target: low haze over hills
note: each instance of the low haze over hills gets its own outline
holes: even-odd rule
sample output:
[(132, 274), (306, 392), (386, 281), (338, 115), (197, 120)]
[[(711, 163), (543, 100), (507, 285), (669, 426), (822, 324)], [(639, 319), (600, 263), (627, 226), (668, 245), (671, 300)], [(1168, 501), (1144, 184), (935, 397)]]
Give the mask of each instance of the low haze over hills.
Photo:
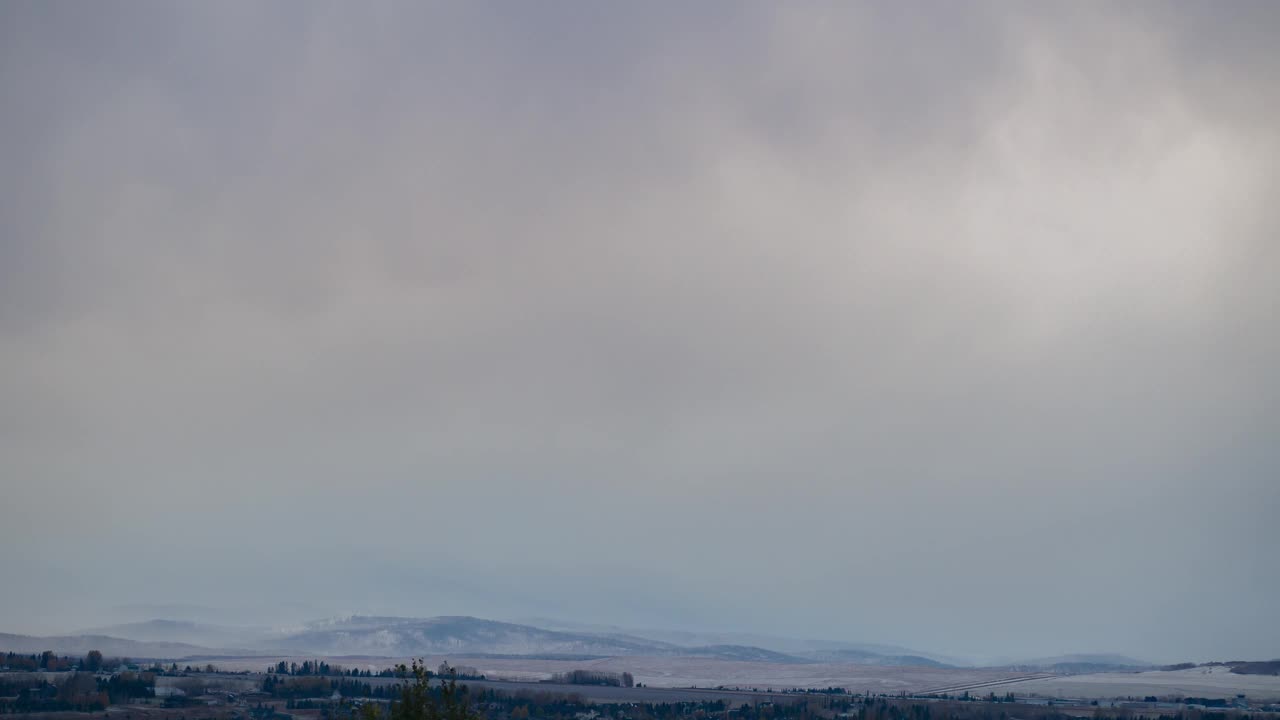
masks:
[[(891, 646), (722, 633), (565, 629), (556, 629), (463, 616), (445, 616), (428, 618), (353, 616), (314, 621), (294, 628), (245, 627), (160, 619), (102, 627), (69, 636), (40, 637), (0, 635), (0, 650), (82, 653), (94, 648), (116, 655), (159, 658), (222, 655), (298, 655), (396, 657), (449, 655), (504, 656), (537, 658), (672, 657), (699, 657), (733, 661), (804, 664), (817, 662), (862, 665), (942, 668), (977, 664), (950, 659), (946, 662), (929, 653)], [(1142, 661), (1115, 655), (1077, 655), (1018, 661), (1006, 664), (1047, 669), (1072, 663), (1078, 671), (1150, 666)], [(759, 645), (723, 641), (749, 638)]]

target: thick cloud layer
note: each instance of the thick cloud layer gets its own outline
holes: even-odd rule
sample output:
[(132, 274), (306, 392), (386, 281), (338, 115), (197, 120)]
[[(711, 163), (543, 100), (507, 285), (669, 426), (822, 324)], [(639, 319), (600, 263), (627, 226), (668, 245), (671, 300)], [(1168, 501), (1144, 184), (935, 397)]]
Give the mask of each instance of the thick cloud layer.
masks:
[(6, 631), (47, 631), (87, 625), (117, 605), (182, 601), (275, 618), (345, 611), (554, 616), (621, 623), (764, 631), (905, 644), (944, 652), (1000, 655), (1109, 650), (1168, 660), (1275, 656), (1280, 650), (1274, 598), (1280, 595), (1280, 284), (1280, 133), (1280, 5), (1238, 3), (1062, 6), (889, 4), (505, 5), (4, 4), (0, 24), (0, 575), (12, 578), (0, 601)]

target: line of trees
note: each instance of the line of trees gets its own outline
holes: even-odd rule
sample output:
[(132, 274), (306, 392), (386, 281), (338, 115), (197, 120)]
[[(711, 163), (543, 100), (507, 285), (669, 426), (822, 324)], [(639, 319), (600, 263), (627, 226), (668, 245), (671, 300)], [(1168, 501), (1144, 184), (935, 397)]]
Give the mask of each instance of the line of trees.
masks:
[(446, 660), (441, 663), (437, 668), (437, 675), (440, 677), (453, 677), (460, 680), (483, 680), (487, 677), (476, 668), (471, 666), (450, 666)]
[(92, 672), (114, 671), (130, 664), (130, 658), (112, 658), (104, 657), (103, 653), (96, 649), (90, 651), (83, 657), (55, 654), (52, 650), (34, 654), (26, 654), (10, 652), (0, 654), (0, 669), (33, 672), (39, 671), (62, 672), (79, 669)]
[(53, 682), (49, 682), (36, 675), (0, 677), (0, 712), (41, 712), (64, 711), (95, 712), (105, 710), (109, 704), (130, 702), (138, 698), (154, 697), (155, 674), (124, 672), (101, 678), (90, 672), (73, 671)]
[(630, 672), (617, 673), (585, 670), (578, 669), (567, 672), (553, 674), (551, 682), (563, 684), (592, 685), (634, 688), (634, 678)]
[(0, 665), (10, 670), (19, 671), (64, 671), (74, 669), (82, 659), (69, 656), (57, 656), (52, 650), (37, 654), (23, 654), (8, 652), (0, 657)]
[[(837, 715), (853, 720), (1010, 720), (1015, 716), (1021, 720), (1078, 720), (1052, 707), (1020, 705), (1013, 714), (1004, 703), (945, 701), (925, 702), (911, 699), (815, 694), (777, 702), (742, 703), (733, 707), (721, 701), (627, 704), (626, 715), (627, 720), (821, 720)], [(599, 707), (585, 701), (581, 696), (558, 693), (481, 689), (474, 698), (478, 706), (489, 709), (493, 717), (514, 720), (571, 720)], [(1149, 720), (1241, 720), (1249, 716), (1237, 711), (1189, 710), (1145, 717)], [(1091, 720), (1139, 720), (1139, 716), (1120, 708), (1095, 708)]]
[(292, 677), (270, 674), (263, 679), (262, 690), (277, 698), (287, 699), (328, 697), (336, 691), (344, 698), (394, 698), (399, 692), (399, 685), (376, 685), (351, 678), (329, 678), (320, 676)]
[(360, 677), (392, 677), (396, 675), (392, 669), (388, 668), (376, 673), (369, 670), (363, 670), (356, 668), (347, 669), (340, 665), (332, 665), (326, 662), (317, 660), (309, 660), (302, 663), (280, 661), (275, 665), (267, 668), (267, 674), (290, 676), (337, 676)]
[(108, 678), (98, 681), (99, 688), (107, 694), (111, 703), (123, 703), (138, 698), (146, 698), (154, 696), (156, 677), (154, 673), (146, 672), (138, 673), (126, 671), (112, 675)]

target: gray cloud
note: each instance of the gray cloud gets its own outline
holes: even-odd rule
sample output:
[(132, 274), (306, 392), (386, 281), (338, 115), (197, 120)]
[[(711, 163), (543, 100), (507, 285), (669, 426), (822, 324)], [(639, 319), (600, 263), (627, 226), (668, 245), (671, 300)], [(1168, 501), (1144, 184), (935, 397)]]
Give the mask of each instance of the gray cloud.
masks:
[(334, 5), (82, 6), (11, 3), (0, 12), (0, 188), (1, 573), (26, 578), (0, 601), (13, 630), (83, 626), (84, 596), (107, 603), (182, 602), (259, 608), (304, 597), (315, 609), (570, 615), (581, 619), (817, 634), (989, 654), (1114, 650), (1170, 659), (1275, 656), (1277, 470), (1276, 180), (1279, 167), (1274, 4), (944, 8), (902, 4), (666, 7)]

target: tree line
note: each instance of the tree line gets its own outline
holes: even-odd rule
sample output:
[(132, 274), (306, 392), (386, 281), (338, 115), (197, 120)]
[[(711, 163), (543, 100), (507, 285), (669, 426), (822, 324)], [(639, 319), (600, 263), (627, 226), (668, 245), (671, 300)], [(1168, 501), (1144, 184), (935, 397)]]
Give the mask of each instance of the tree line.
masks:
[(347, 669), (340, 665), (332, 665), (326, 662), (317, 660), (309, 660), (302, 663), (288, 662), (282, 660), (275, 665), (267, 668), (267, 674), (307, 677), (305, 676), (339, 676), (362, 677), (395, 677), (395, 670), (387, 668), (375, 673), (369, 670), (361, 670), (357, 668)]
[(0, 656), (0, 667), (12, 671), (22, 671), (33, 672), (38, 671), (63, 672), (78, 669), (92, 671), (111, 671), (130, 664), (130, 658), (105, 658), (99, 650), (91, 650), (84, 656), (56, 655), (53, 651), (47, 650), (41, 653), (29, 654), (7, 652)]
[(272, 674), (265, 677), (261, 689), (273, 697), (284, 699), (319, 698), (331, 696), (335, 691), (345, 698), (381, 698), (388, 699), (396, 697), (399, 691), (400, 685), (377, 685), (361, 681), (355, 678), (345, 677), (304, 676), (290, 677)]
[(561, 684), (592, 685), (634, 688), (634, 679), (631, 673), (627, 672), (619, 673), (584, 670), (579, 669), (561, 673), (553, 674), (550, 682)]
[(66, 711), (93, 712), (105, 710), (109, 705), (125, 703), (154, 696), (155, 677), (153, 673), (120, 672), (107, 677), (100, 677), (91, 672), (73, 671), (51, 683), (35, 675), (0, 677), (0, 713)]

